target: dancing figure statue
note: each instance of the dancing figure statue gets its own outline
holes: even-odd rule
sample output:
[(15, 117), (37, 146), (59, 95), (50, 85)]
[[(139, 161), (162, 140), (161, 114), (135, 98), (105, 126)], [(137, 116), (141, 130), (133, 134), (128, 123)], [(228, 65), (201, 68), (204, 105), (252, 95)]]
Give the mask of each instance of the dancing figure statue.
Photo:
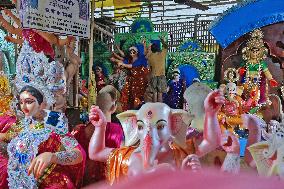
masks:
[(172, 108), (179, 109), (183, 109), (184, 105), (183, 95), (185, 90), (186, 90), (186, 85), (184, 80), (180, 78), (180, 70), (175, 68), (172, 74), (172, 79), (168, 84), (167, 93), (165, 97), (165, 103), (169, 105)]
[(115, 53), (114, 52), (114, 56), (110, 60), (115, 63), (120, 67), (125, 68), (129, 70), (129, 75), (127, 76), (125, 85), (121, 92), (121, 97), (120, 101), (122, 104), (122, 110), (125, 111), (131, 109), (137, 109), (143, 103), (144, 99), (144, 95), (147, 87), (148, 81), (149, 68), (148, 67), (147, 60), (144, 54), (142, 49), (140, 52), (136, 46), (133, 46), (129, 48), (129, 56), (126, 56), (124, 52), (120, 50), (119, 51), (121, 55), (122, 56), (120, 56)]

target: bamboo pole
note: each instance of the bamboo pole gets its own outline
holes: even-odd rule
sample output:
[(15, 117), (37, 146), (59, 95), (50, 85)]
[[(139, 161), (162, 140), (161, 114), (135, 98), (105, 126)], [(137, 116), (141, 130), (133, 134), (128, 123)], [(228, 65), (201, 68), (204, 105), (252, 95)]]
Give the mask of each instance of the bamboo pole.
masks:
[(102, 32), (102, 34), (104, 34), (110, 37), (114, 38), (113, 34), (108, 31), (107, 31), (96, 24), (94, 24), (94, 28)]
[(88, 87), (89, 91), (88, 100), (88, 106), (89, 110), (91, 106), (92, 105), (96, 103), (96, 87), (95, 76), (92, 70), (94, 57), (93, 49), (94, 43), (94, 22), (94, 16), (95, 4), (95, 0), (92, 0), (91, 3), (91, 28), (90, 33), (89, 50), (89, 70)]

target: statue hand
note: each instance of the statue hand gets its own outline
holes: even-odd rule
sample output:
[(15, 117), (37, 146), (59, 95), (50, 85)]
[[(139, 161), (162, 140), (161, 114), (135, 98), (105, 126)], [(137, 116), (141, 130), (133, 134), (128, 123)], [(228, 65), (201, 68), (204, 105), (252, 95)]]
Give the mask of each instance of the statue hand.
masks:
[(197, 155), (195, 154), (191, 154), (187, 156), (182, 162), (181, 168), (184, 170), (186, 169), (190, 169), (195, 172), (196, 171), (200, 170), (201, 168), (201, 164)]
[(14, 16), (13, 15), (11, 11), (7, 9), (4, 9), (4, 14), (7, 14), (5, 15), (12, 17), (10, 16)]
[(230, 153), (239, 154), (240, 152), (240, 146), (238, 138), (233, 134), (232, 133), (227, 131), (227, 132), (221, 134), (221, 145), (224, 150), (228, 153)]
[(103, 113), (99, 108), (98, 106), (92, 106), (90, 110), (89, 117), (89, 121), (96, 127), (98, 127), (105, 126), (107, 123), (106, 119)]
[(55, 160), (56, 158), (54, 154), (50, 152), (44, 152), (33, 159), (28, 170), (28, 175), (30, 175), (33, 171), (34, 177), (38, 179), (44, 172), (45, 169), (49, 167), (52, 163), (55, 163)]
[(277, 87), (278, 86), (278, 82), (274, 79), (270, 79), (272, 80), (269, 80), (270, 86), (273, 87)]
[(111, 62), (116, 63), (116, 59), (113, 57), (111, 57), (110, 60)]
[(4, 38), (7, 42), (11, 42), (12, 41), (12, 37), (10, 36), (5, 36)]
[(204, 102), (204, 106), (205, 110), (206, 113), (215, 114), (217, 113), (225, 102), (225, 98), (222, 91), (220, 90), (216, 90), (210, 93), (209, 93)]

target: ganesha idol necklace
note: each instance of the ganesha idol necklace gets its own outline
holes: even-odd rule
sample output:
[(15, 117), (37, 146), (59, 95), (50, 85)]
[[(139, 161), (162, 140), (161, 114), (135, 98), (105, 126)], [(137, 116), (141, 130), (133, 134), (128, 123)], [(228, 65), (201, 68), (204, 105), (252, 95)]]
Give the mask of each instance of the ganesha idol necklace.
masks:
[[(8, 169), (8, 181), (10, 189), (16, 189), (20, 188), (27, 189), (37, 189), (37, 182), (33, 174), (28, 175), (27, 171), (31, 162), (36, 156), (38, 153), (38, 149), (40, 144), (48, 139), (51, 133), (51, 129), (45, 128), (43, 123), (38, 122), (34, 120), (28, 119), (27, 118), (23, 120), (24, 130), (8, 144), (8, 152), (9, 156)], [(35, 124), (32, 130), (30, 127), (31, 124)]]

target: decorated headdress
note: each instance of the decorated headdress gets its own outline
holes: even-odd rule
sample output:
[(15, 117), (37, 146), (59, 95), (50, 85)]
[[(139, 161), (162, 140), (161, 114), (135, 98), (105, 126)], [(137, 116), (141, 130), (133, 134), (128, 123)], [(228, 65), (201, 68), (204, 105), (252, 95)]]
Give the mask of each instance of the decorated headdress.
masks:
[(251, 38), (247, 41), (246, 47), (242, 49), (243, 57), (244, 60), (248, 60), (250, 59), (250, 55), (249, 54), (252, 49), (259, 49), (262, 53), (262, 57), (260, 57), (260, 61), (261, 60), (265, 59), (268, 52), (268, 49), (265, 47), (263, 39), (263, 33), (260, 29), (256, 29), (250, 33)]
[(43, 52), (39, 53), (35, 52), (32, 47), (29, 46), (28, 42), (25, 41), (22, 48), (18, 59), (16, 65), (16, 76), (14, 82), (18, 92), (25, 86), (30, 86), (36, 88), (44, 97), (46, 101), (49, 106), (53, 105), (55, 102), (55, 97), (56, 93), (65, 93), (65, 83), (63, 78), (64, 74), (64, 67), (58, 62), (52, 61), (54, 62), (49, 62), (47, 57), (45, 56)]

